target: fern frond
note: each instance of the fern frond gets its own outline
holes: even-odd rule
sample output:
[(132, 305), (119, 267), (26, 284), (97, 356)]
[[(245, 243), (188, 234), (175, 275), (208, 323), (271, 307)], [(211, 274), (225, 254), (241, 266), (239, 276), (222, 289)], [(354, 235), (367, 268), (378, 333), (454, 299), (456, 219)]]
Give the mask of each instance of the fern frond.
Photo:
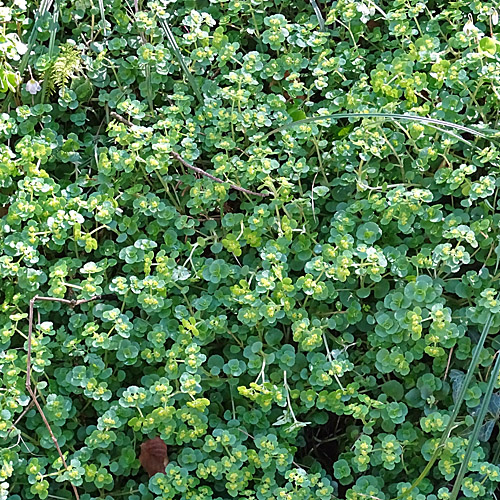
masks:
[(66, 43), (60, 47), (60, 52), (52, 66), (48, 78), (48, 90), (53, 92), (56, 88), (61, 89), (67, 87), (70, 80), (80, 72), (82, 68), (82, 63), (81, 54), (78, 48), (71, 44)]

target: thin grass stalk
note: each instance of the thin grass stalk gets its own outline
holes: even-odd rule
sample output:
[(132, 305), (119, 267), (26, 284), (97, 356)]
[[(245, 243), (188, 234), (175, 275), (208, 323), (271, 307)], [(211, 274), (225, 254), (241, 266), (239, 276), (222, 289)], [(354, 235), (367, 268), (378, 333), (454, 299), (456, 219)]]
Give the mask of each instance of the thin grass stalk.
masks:
[[(19, 74), (23, 79), (23, 75), (27, 67), (32, 50), (36, 41), (40, 24), (46, 12), (48, 12), (52, 5), (53, 0), (42, 0), (38, 11), (35, 15), (35, 20), (28, 40), (26, 52), (21, 59), (18, 69)], [(13, 98), (13, 92), (10, 90), (3, 103), (2, 108), (3, 111), (8, 110)]]
[[(49, 44), (48, 51), (49, 60), (53, 57), (55, 45), (55, 41), (57, 32), (57, 26), (59, 15), (58, 4), (58, 0), (55, 0), (55, 5), (54, 12), (52, 16), (53, 29), (50, 34)], [(41, 100), (41, 104), (43, 104), (45, 100), (49, 78), (50, 74), (52, 70), (52, 64), (45, 72), (43, 81), (42, 85)]]
[(474, 350), (470, 365), (458, 394), (450, 420), (443, 433), (437, 447), (423, 471), (410, 487), (392, 500), (398, 500), (408, 496), (421, 482), (427, 475), (430, 471), (433, 465), (441, 453), (443, 448), (453, 429), (467, 390), (471, 382), (475, 370), (479, 362), (480, 355), (493, 321), (493, 316), (490, 311), (479, 340)]
[(497, 356), (496, 362), (488, 383), (483, 401), (471, 435), (470, 434), (468, 445), (458, 473), (449, 500), (456, 500), (460, 491), (464, 477), (468, 469), (468, 464), (478, 438), (480, 430), (487, 412), (494, 388), (500, 372), (500, 356)]
[(325, 21), (319, 6), (316, 0), (310, 0), (311, 5), (313, 9), (318, 20), (319, 26), (322, 31), (324, 31), (325, 27)]
[(164, 20), (160, 18), (160, 24), (166, 36), (167, 40), (183, 71), (198, 100), (202, 105), (203, 99), (202, 94), (198, 85), (192, 73), (186, 64), (183, 56), (177, 43), (174, 35), (168, 23)]
[(151, 76), (151, 71), (149, 63), (148, 62), (145, 69), (146, 75), (147, 97), (149, 107), (151, 112), (154, 112), (153, 95), (152, 83)]
[(53, 0), (42, 0), (38, 11), (35, 16), (35, 20), (30, 36), (28, 40), (27, 49), (26, 53), (23, 56), (19, 65), (18, 70), (21, 75), (21, 77), (27, 67), (30, 55), (37, 38), (39, 25), (44, 16), (49, 10), (53, 4)]
[(333, 120), (347, 118), (385, 118), (391, 120), (406, 120), (445, 127), (444, 131), (450, 134), (446, 127), (466, 132), (478, 137), (493, 140), (493, 137), (475, 129), (443, 120), (413, 115), (398, 114), (388, 113), (368, 112), (366, 113), (338, 113), (307, 118), (293, 122), (288, 123), (273, 130), (263, 136), (260, 140), (264, 141), (270, 136), (278, 132), (304, 124), (317, 122), (331, 119)]
[(437, 126), (430, 124), (426, 125), (440, 132), (445, 133), (474, 149), (479, 150), (481, 150), (481, 148), (461, 137), (461, 136), (450, 131)]
[(102, 20), (103, 26), (103, 34), (105, 38), (107, 35), (106, 24), (105, 13), (104, 4), (103, 0), (98, 0), (99, 8)]

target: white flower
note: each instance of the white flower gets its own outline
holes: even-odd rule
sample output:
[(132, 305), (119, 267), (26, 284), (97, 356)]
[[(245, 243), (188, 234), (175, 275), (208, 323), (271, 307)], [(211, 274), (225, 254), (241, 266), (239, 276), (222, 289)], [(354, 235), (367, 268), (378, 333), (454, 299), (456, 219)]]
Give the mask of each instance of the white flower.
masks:
[(498, 11), (497, 13), (496, 9), (492, 9), (491, 17), (491, 21), (494, 26), (495, 26), (498, 24), (499, 18)]
[(480, 31), (475, 25), (474, 22), (473, 18), (471, 14), (469, 14), (468, 19), (464, 26), (463, 31), (467, 36), (478, 36)]
[(7, 22), (11, 20), (12, 18), (12, 13), (10, 8), (8, 7), (0, 7), (0, 18), (1, 22)]
[(26, 90), (31, 94), (34, 95), (38, 93), (41, 89), (40, 83), (35, 80), (32, 78), (27, 82), (26, 86)]
[(361, 22), (367, 22), (370, 18), (372, 16), (375, 14), (375, 9), (371, 6), (366, 5), (362, 3), (357, 6), (357, 10), (362, 14), (361, 18)]
[(0, 483), (0, 500), (7, 500), (7, 499), (9, 495), (9, 485), (7, 482), (4, 482)]

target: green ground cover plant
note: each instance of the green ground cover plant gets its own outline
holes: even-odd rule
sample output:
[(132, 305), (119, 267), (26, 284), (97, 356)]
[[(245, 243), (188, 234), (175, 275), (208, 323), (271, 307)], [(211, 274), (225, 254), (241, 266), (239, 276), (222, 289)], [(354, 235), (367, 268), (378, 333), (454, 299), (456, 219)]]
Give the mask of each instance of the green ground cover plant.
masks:
[[(499, 8), (494, 1), (464, 0), (295, 0), (9, 0), (0, 9), (0, 499), (163, 500), (454, 500), (460, 497), (495, 500), (500, 479), (500, 198), (500, 77)], [(165, 473), (147, 474), (140, 462), (141, 445), (159, 437), (169, 448)]]

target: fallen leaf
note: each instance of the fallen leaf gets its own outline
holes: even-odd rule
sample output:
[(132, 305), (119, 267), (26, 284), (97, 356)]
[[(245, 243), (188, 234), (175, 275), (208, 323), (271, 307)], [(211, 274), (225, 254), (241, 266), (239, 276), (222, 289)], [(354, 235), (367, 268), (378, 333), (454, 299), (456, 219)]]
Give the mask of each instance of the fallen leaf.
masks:
[(379, 27), (383, 24), (379, 21), (377, 21), (370, 19), (366, 24), (367, 27), (369, 31), (371, 31), (375, 29), (377, 27)]
[(155, 437), (155, 438), (148, 440), (141, 444), (141, 452), (139, 458), (141, 464), (150, 477), (157, 473), (165, 473), (165, 468), (169, 462), (167, 451), (167, 446), (160, 437)]
[(10, 205), (6, 205), (8, 206), (0, 206), (0, 218), (8, 214), (9, 209)]

